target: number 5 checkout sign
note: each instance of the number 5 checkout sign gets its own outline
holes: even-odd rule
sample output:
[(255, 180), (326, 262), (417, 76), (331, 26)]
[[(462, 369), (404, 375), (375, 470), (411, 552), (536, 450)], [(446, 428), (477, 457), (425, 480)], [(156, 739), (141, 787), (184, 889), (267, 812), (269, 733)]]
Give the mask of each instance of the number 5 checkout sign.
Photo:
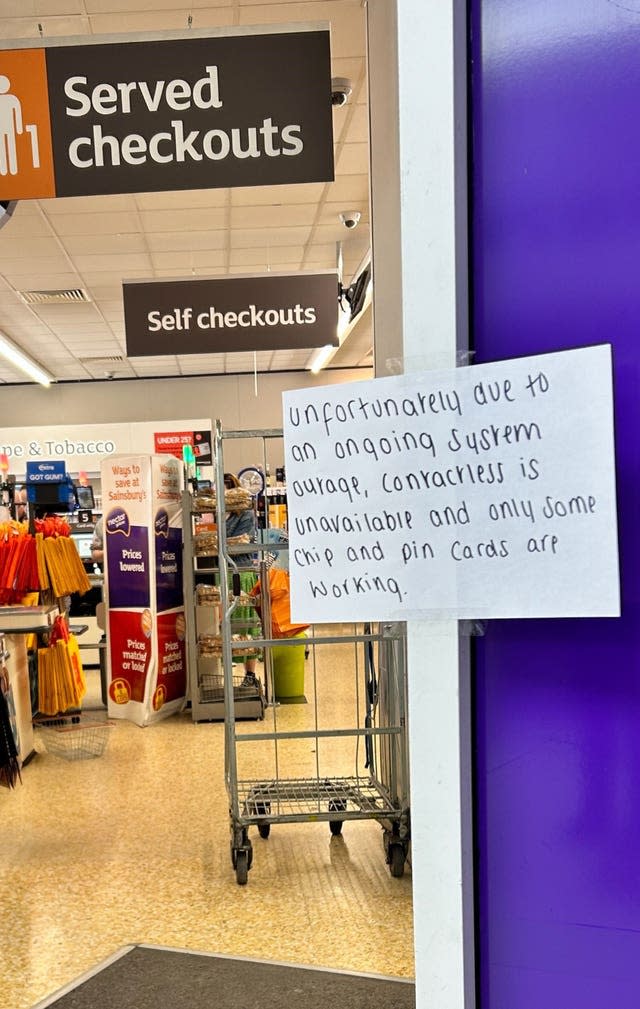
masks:
[(25, 43), (23, 47), (0, 50), (0, 200), (332, 181), (333, 173), (329, 29), (302, 25), (288, 31), (261, 29), (219, 34), (206, 31), (177, 36), (165, 35), (132, 40), (53, 43), (44, 47)]

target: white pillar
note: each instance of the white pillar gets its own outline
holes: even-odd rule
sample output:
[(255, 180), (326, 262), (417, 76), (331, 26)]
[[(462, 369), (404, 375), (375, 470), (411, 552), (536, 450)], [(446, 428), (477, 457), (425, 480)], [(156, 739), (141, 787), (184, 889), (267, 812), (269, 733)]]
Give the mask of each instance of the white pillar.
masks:
[[(375, 358), (377, 376), (465, 364), (468, 330), (466, 159), (466, 4), (460, 0), (367, 0), (368, 27)], [(469, 1009), (474, 1005), (473, 908), (468, 638), (459, 637), (457, 621), (408, 621), (409, 712), (413, 881), (417, 1009)]]

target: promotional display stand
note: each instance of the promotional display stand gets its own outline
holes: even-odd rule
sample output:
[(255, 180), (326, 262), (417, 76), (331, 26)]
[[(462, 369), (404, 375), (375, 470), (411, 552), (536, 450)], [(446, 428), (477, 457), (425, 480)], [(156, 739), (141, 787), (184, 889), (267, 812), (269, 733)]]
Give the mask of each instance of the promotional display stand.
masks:
[(185, 701), (186, 684), (185, 629), (182, 580), (182, 519), (181, 506), (182, 467), (178, 459), (168, 456), (114, 456), (102, 464), (105, 564), (108, 641), (108, 708), (110, 717), (128, 719), (143, 727), (181, 709)]

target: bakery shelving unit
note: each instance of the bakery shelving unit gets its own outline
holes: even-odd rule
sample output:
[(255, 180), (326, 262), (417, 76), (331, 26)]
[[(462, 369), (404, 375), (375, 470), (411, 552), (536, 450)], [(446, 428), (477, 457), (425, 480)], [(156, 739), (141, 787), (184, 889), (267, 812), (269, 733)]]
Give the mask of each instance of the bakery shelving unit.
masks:
[[(220, 574), (217, 558), (216, 534), (210, 533), (210, 544), (199, 545), (200, 534), (196, 531), (196, 525), (200, 519), (215, 512), (215, 501), (210, 495), (193, 493), (186, 489), (182, 495), (184, 553), (183, 568), (188, 680), (192, 717), (194, 721), (223, 721), (225, 711), (220, 610), (221, 603)], [(243, 674), (232, 671), (232, 679), (236, 718), (241, 719), (260, 719), (264, 716), (265, 699), (262, 687), (243, 686)], [(237, 639), (261, 628), (260, 619), (254, 609), (254, 600), (248, 598), (241, 590), (238, 579), (234, 579), (234, 586), (237, 590), (236, 607), (242, 605), (241, 617), (234, 620), (232, 632), (237, 642), (236, 653), (255, 651), (252, 641), (239, 644)], [(197, 563), (201, 559), (212, 566), (198, 568)]]
[[(385, 857), (393, 876), (402, 876), (409, 847), (409, 800), (397, 783), (408, 781), (406, 737), (406, 709), (405, 670), (396, 663), (384, 663), (386, 670), (393, 668), (394, 682), (390, 685), (394, 703), (385, 707), (384, 718), (377, 719), (377, 682), (371, 661), (376, 644), (385, 653), (391, 637), (401, 636), (397, 630), (381, 627), (355, 628), (352, 634), (327, 634), (315, 628), (307, 638), (313, 661), (312, 708), (303, 728), (294, 731), (281, 728), (277, 702), (268, 706), (268, 723), (250, 731), (239, 731), (233, 700), (233, 655), (237, 646), (233, 639), (233, 616), (237, 603), (228, 587), (234, 548), (227, 545), (224, 533), (224, 442), (230, 439), (257, 438), (262, 442), (264, 456), (269, 439), (282, 438), (282, 430), (224, 432), (218, 420), (215, 433), (215, 478), (217, 495), (221, 602), (221, 630), (225, 709), (225, 781), (229, 800), (231, 860), (238, 884), (246, 884), (253, 859), (253, 846), (248, 829), (256, 827), (261, 838), (268, 838), (273, 824), (327, 821), (332, 835), (340, 834), (344, 821), (370, 819), (381, 822)], [(322, 687), (315, 650), (334, 644), (353, 645), (353, 669), (355, 725), (331, 727), (332, 711), (321, 712)], [(354, 765), (348, 775), (325, 767), (319, 753), (328, 742), (332, 762), (336, 751), (347, 741), (353, 741)], [(294, 777), (286, 768), (288, 746), (296, 740), (316, 756), (306, 760), (304, 777)], [(269, 774), (263, 778), (239, 776), (238, 744), (262, 750), (247, 766), (268, 768)], [(270, 649), (277, 646), (301, 647), (299, 639), (265, 637), (254, 643), (264, 650), (266, 677), (271, 678)], [(265, 560), (279, 548), (267, 540), (255, 545), (265, 570)], [(263, 627), (271, 628), (266, 616), (268, 578), (261, 578)], [(275, 696), (271, 682), (269, 696)]]

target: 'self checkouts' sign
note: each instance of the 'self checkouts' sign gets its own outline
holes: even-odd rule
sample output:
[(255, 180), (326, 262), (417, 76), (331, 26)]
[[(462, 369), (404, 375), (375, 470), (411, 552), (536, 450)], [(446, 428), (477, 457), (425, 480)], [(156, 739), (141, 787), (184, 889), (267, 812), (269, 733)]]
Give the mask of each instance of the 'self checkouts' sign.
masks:
[(620, 615), (613, 426), (612, 366), (610, 346), (600, 346), (465, 368), (290, 392), (283, 394), (290, 547), (292, 620), (339, 621), (346, 619), (403, 619), (413, 616), (460, 618), (616, 616)]
[(303, 25), (289, 31), (235, 29), (231, 32), (197, 32), (119, 40), (63, 40), (44, 45), (30, 42), (8, 43), (0, 53), (0, 190), (4, 200), (327, 181), (333, 178), (329, 29)]
[(179, 353), (192, 354), (269, 349), (309, 348), (337, 344), (338, 301), (339, 285), (336, 271), (324, 271), (320, 273), (307, 273), (162, 281), (127, 281), (123, 285), (127, 353), (129, 357)]

